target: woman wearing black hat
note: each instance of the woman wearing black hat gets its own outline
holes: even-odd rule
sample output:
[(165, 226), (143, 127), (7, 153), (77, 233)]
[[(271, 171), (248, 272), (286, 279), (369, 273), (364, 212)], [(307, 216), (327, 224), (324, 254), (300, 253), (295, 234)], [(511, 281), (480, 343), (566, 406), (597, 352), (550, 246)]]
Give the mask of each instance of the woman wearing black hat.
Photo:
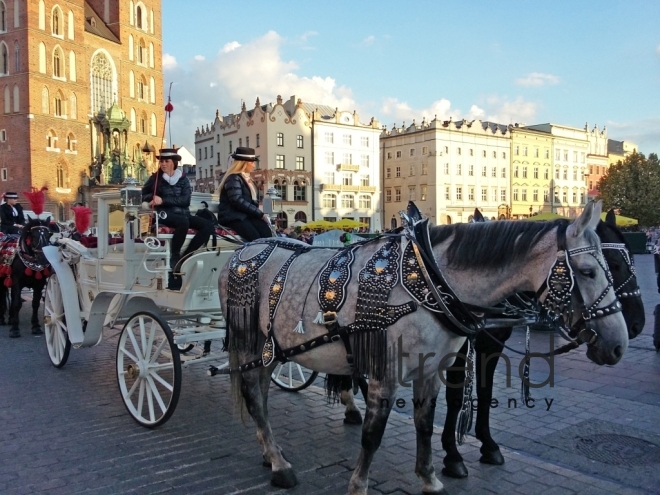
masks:
[[(207, 243), (213, 231), (213, 224), (200, 217), (191, 216), (189, 209), (192, 191), (188, 178), (177, 167), (181, 158), (177, 153), (177, 149), (162, 149), (157, 157), (159, 161), (159, 170), (148, 179), (142, 189), (143, 200), (148, 202), (159, 213), (159, 223), (174, 228), (171, 246), (171, 268), (174, 269), (181, 257), (181, 249), (185, 240), (188, 229), (191, 228), (197, 231), (186, 250), (184, 256), (198, 249), (203, 245)], [(181, 286), (181, 277), (171, 275), (168, 286), (169, 289), (178, 290)]]
[(250, 174), (255, 168), (256, 157), (254, 149), (245, 147), (238, 147), (235, 153), (231, 155), (234, 160), (219, 185), (220, 192), (218, 218), (221, 224), (234, 230), (246, 241), (252, 241), (259, 238), (272, 237), (269, 217), (259, 209), (258, 205), (256, 188), (251, 179)]
[(14, 192), (8, 192), (3, 195), (6, 202), (0, 205), (0, 226), (3, 233), (8, 234), (19, 234), (25, 223), (25, 219), (21, 205), (17, 203), (18, 195)]

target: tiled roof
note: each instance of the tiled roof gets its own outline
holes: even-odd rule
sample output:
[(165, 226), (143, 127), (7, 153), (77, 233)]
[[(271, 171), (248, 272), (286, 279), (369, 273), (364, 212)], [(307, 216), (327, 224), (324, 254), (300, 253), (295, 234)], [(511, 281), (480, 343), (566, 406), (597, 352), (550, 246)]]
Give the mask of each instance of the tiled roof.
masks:
[(85, 3), (85, 31), (111, 41), (119, 44), (120, 40), (116, 37), (101, 18), (86, 1)]

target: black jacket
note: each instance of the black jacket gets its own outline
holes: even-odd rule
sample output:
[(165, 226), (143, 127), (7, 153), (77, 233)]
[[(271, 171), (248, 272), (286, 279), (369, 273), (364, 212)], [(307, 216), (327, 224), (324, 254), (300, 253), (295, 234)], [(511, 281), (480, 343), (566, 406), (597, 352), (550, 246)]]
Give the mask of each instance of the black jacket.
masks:
[(14, 206), (17, 212), (17, 216), (14, 217), (12, 207), (7, 203), (3, 203), (5, 204), (0, 205), (0, 225), (3, 232), (14, 231), (13, 226), (16, 224), (25, 225), (25, 219), (23, 209), (19, 203)]
[(154, 184), (158, 176), (156, 195), (162, 198), (162, 204), (156, 207), (156, 210), (174, 214), (190, 215), (189, 208), (191, 200), (191, 188), (190, 183), (185, 174), (172, 187), (162, 176), (162, 171), (161, 170), (151, 175), (142, 188), (142, 193), (143, 201), (149, 202), (153, 199), (154, 191)]
[(231, 174), (227, 178), (220, 193), (219, 202), (218, 221), (222, 224), (234, 221), (242, 221), (248, 218), (262, 218), (264, 213), (258, 208), (258, 202), (252, 199), (250, 188), (244, 178), (239, 174)]
[(210, 221), (213, 225), (217, 225), (218, 221), (214, 213), (212, 212), (207, 208), (199, 208), (201, 209), (197, 210), (196, 215), (197, 216), (206, 220)]

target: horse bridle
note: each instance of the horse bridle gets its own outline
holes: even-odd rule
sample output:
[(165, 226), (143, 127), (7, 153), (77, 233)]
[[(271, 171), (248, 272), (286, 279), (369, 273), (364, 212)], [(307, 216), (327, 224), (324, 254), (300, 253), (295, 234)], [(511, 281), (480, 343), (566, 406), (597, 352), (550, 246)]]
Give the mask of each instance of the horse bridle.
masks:
[(620, 252), (626, 263), (630, 272), (629, 277), (617, 287), (614, 290), (616, 295), (619, 300), (629, 298), (641, 296), (641, 292), (639, 287), (636, 283), (632, 291), (624, 291), (624, 287), (631, 282), (636, 276), (636, 272), (633, 260), (625, 243), (601, 243), (601, 250), (616, 250)]
[[(537, 297), (541, 300), (541, 294), (547, 290), (547, 295), (542, 301), (542, 305), (551, 315), (559, 313), (570, 322), (573, 313), (572, 304), (572, 298), (575, 298), (580, 308), (581, 319), (570, 327), (569, 336), (577, 341), (592, 345), (596, 343), (598, 335), (595, 329), (595, 320), (609, 316), (622, 311), (622, 306), (618, 298), (612, 303), (604, 307), (599, 307), (599, 305), (613, 287), (613, 279), (608, 267), (597, 256), (598, 250), (597, 246), (589, 246), (571, 249), (567, 249), (566, 242), (566, 225), (560, 225), (558, 229), (557, 236), (558, 248), (557, 259), (553, 265), (546, 280), (537, 293)], [(572, 257), (587, 254), (592, 255), (601, 268), (605, 272), (608, 283), (601, 293), (591, 305), (587, 306), (576, 281), (570, 261)]]

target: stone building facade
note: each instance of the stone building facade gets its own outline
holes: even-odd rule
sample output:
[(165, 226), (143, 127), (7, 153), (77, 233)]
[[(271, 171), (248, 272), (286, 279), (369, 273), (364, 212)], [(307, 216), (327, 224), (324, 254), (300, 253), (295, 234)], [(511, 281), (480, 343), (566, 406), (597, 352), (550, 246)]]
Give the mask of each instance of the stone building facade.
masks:
[(476, 207), (489, 219), (497, 219), (510, 213), (510, 140), (508, 127), (490, 122), (459, 120), (440, 121), (436, 118), (428, 123), (424, 118), (421, 123), (384, 130), (380, 137), (383, 174), (384, 206), (384, 221), (386, 228), (395, 227), (399, 217), (398, 212), (406, 207), (409, 200), (415, 201), (420, 210), (436, 224), (447, 224), (470, 221)]
[(62, 220), (68, 218), (71, 204), (78, 201), (89, 202), (86, 186), (101, 182), (118, 182), (125, 176), (145, 176), (154, 165), (154, 151), (161, 144), (158, 137), (163, 118), (161, 0), (1, 0), (0, 5), (0, 87), (0, 175), (2, 189), (22, 192), (32, 186), (48, 186), (46, 208)]

